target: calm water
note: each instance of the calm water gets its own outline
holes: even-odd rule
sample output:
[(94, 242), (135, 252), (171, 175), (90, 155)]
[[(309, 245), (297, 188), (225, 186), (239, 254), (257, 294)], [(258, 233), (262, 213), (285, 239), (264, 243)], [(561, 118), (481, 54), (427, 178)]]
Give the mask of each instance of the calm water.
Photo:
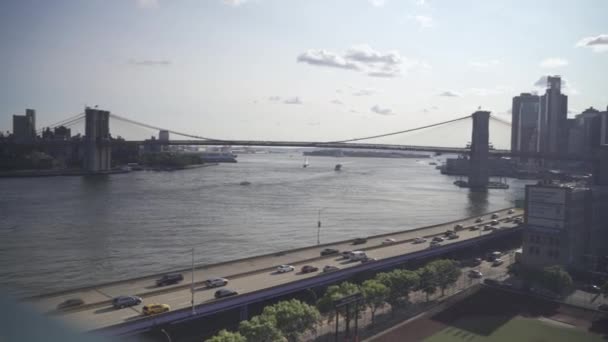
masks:
[[(149, 274), (177, 267), (188, 267), (191, 257), (190, 248), (195, 247), (196, 263), (210, 263), (315, 244), (317, 215), (320, 208), (322, 221), (321, 242), (327, 242), (418, 227), (443, 222), (510, 206), (516, 198), (523, 198), (523, 182), (512, 179), (510, 190), (492, 190), (488, 193), (474, 193), (452, 186), (454, 177), (444, 176), (424, 159), (310, 158), (310, 168), (302, 169), (303, 158), (298, 155), (276, 154), (272, 155), (240, 155), (238, 163), (177, 172), (141, 172), (103, 177), (75, 177), (0, 179), (0, 285), (17, 295), (45, 292)], [(337, 162), (344, 164), (343, 172), (332, 171)], [(239, 185), (244, 180), (251, 182), (250, 186)]]

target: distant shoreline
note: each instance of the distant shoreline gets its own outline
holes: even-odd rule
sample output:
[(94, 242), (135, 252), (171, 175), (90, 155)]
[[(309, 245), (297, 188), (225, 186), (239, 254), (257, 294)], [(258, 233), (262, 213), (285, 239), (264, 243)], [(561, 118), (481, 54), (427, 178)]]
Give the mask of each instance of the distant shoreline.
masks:
[[(4, 171), (0, 171), (0, 178), (22, 178), (45, 177), (72, 176), (93, 176), (104, 175), (121, 174), (133, 172), (140, 172), (127, 169), (113, 169), (109, 171), (97, 173), (92, 173), (79, 169), (62, 169), (60, 170), (26, 170)], [(156, 172), (171, 171), (186, 170), (218, 165), (218, 163), (207, 163), (201, 164), (189, 165), (181, 167), (143, 167), (143, 171), (158, 171)]]

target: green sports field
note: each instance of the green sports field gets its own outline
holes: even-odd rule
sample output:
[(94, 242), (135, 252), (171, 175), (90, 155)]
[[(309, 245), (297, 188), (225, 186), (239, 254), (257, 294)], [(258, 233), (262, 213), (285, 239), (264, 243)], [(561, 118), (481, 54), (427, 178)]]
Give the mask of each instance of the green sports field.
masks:
[[(465, 341), (470, 342), (482, 341), (493, 342), (569, 342), (604, 341), (600, 335), (592, 334), (576, 328), (562, 326), (532, 318), (525, 318), (517, 316), (505, 322), (505, 317), (491, 316), (470, 317), (455, 320), (452, 324), (441, 331), (425, 339), (424, 341), (431, 342)], [(486, 330), (479, 328), (485, 326), (493, 326), (497, 327), (488, 335), (482, 334), (476, 334), (475, 331)]]

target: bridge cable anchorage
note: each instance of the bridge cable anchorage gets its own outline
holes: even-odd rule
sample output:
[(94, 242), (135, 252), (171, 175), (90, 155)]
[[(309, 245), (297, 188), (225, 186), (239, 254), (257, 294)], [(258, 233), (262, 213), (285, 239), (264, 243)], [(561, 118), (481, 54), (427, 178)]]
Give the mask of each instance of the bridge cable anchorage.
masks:
[(58, 127), (64, 125), (68, 122), (84, 118), (85, 113), (83, 112), (82, 112), (78, 114), (67, 118), (50, 125), (45, 125), (40, 128), (36, 130), (36, 133), (40, 133), (45, 130), (43, 129), (49, 128), (53, 128)]
[(155, 126), (135, 121), (115, 114), (110, 114), (111, 117), (118, 120), (138, 126), (160, 131), (160, 130), (164, 130), (176, 135), (187, 137), (195, 139), (211, 141), (220, 142), (227, 141), (225, 140), (217, 139), (205, 137), (184, 133), (179, 132), (167, 129), (165, 129)]
[(466, 116), (462, 117), (442, 122), (428, 125), (411, 129), (394, 132), (365, 137), (360, 138), (356, 138), (338, 141), (325, 142), (327, 143), (325, 144), (345, 143), (357, 141), (366, 140), (377, 138), (407, 133), (428, 128), (430, 128), (450, 123), (462, 120), (471, 118), (471, 114)]

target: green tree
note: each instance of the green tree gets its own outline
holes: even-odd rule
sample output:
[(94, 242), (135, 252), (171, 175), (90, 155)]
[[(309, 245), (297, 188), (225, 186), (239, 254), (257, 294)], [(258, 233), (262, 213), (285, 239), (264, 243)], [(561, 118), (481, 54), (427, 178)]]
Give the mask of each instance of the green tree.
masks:
[[(344, 282), (338, 285), (333, 285), (328, 287), (323, 297), (321, 297), (317, 303), (317, 306), (321, 312), (330, 315), (330, 320), (334, 309), (334, 302), (344, 297), (361, 292), (358, 286), (349, 282)], [(338, 314), (345, 318), (346, 326), (350, 326), (350, 320), (361, 312), (364, 308), (362, 305), (357, 312), (355, 305), (349, 305), (348, 313), (345, 306), (338, 310)]]
[(295, 299), (287, 301), (283, 301), (265, 308), (262, 314), (268, 320), (274, 320), (277, 329), (290, 341), (296, 341), (301, 334), (309, 330), (312, 330), (320, 319), (320, 312), (314, 307)]
[(377, 309), (385, 305), (388, 297), (390, 293), (390, 289), (379, 281), (372, 279), (363, 282), (361, 289), (365, 299), (367, 306), (369, 306), (371, 310), (372, 318), (372, 326), (375, 321), (375, 314)]
[(544, 268), (540, 275), (539, 280), (541, 286), (546, 289), (554, 292), (561, 295), (567, 290), (572, 288), (573, 282), (571, 277), (562, 267), (558, 265), (550, 266)]
[(408, 301), (410, 292), (419, 285), (419, 275), (415, 272), (407, 270), (401, 270), (397, 269), (390, 272), (380, 273), (376, 275), (375, 279), (389, 288), (389, 293), (387, 301), (391, 306), (391, 308), (395, 308)]
[(418, 289), (422, 291), (426, 294), (426, 300), (428, 303), (430, 295), (436, 292), (437, 286), (436, 277), (436, 273), (434, 268), (428, 265), (427, 265), (417, 270), (419, 278), (419, 284)]
[(242, 321), (239, 326), (239, 333), (246, 338), (247, 342), (282, 342), (286, 340), (278, 329), (277, 329), (274, 317), (259, 315), (247, 321)]
[(462, 273), (456, 261), (452, 260), (443, 259), (437, 260), (430, 263), (426, 266), (433, 268), (435, 275), (435, 282), (441, 290), (441, 295), (444, 296), (445, 289), (456, 282), (458, 280)]
[(216, 335), (209, 339), (205, 340), (205, 342), (247, 342), (246, 338), (244, 337), (239, 333), (229, 332), (224, 329), (225, 330), (222, 330)]

